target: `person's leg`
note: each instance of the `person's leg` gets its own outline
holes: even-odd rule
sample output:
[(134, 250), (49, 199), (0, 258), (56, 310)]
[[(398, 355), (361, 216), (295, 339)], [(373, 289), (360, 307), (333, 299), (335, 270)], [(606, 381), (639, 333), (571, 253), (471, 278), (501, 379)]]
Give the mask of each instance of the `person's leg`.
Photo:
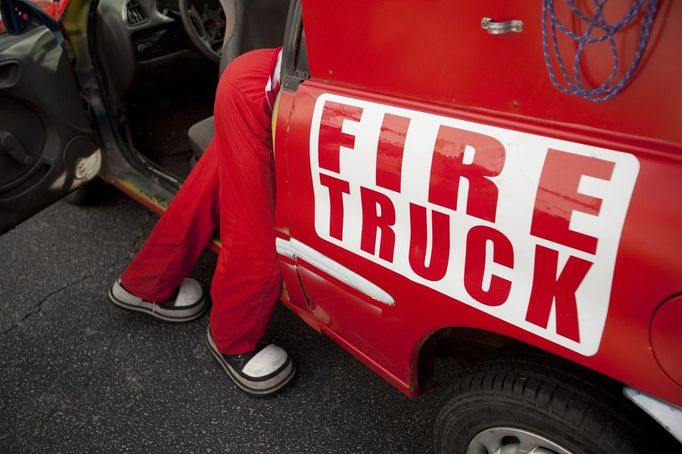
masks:
[(290, 381), (296, 372), (287, 352), (273, 344), (259, 344), (278, 298), (282, 282), (276, 256), (274, 228), (274, 177), (271, 132), (271, 115), (265, 99), (265, 88), (276, 52), (272, 50), (252, 51), (236, 59), (226, 70), (220, 82), (216, 98), (215, 113), (216, 133), (211, 145), (183, 186), (137, 256), (109, 294), (113, 302), (125, 307), (115, 293), (125, 293), (134, 298), (144, 297), (149, 300), (140, 303), (147, 312), (156, 317), (159, 305), (148, 301), (164, 301), (182, 283), (176, 300), (180, 299), (188, 279), (183, 281), (210, 240), (219, 217), (222, 246), (212, 284), (213, 307), (207, 339), (209, 349), (238, 386), (251, 395), (266, 395), (278, 391)]
[(213, 239), (218, 223), (218, 191), (219, 183), (216, 147), (213, 140), (171, 202), (167, 210), (161, 217), (150, 235), (121, 277), (121, 283), (128, 291), (145, 300), (152, 302), (163, 303), (171, 298), (191, 271), (201, 254)]
[(262, 50), (248, 53), (235, 60), (227, 69), (220, 81), (216, 97), (215, 114), (216, 143), (220, 185), (219, 197), (220, 213), (220, 235), (222, 246), (211, 288), (213, 303), (210, 322), (212, 336), (219, 351), (224, 354), (233, 355), (253, 351), (264, 333), (278, 298), (282, 282), (276, 255), (274, 227), (274, 174), (271, 131), (271, 115), (265, 99), (265, 86), (271, 70), (275, 50)]
[(218, 189), (219, 183), (215, 143), (211, 143), (180, 189), (142, 247), (121, 277), (110, 289), (109, 298), (114, 305), (125, 309), (144, 313), (161, 320), (172, 322), (187, 322), (200, 317), (208, 305), (200, 284), (196, 280), (187, 278), (199, 257), (213, 239), (218, 223)]
[(215, 109), (216, 143), (220, 185), (219, 193), (221, 250), (211, 288), (213, 307), (207, 339), (209, 349), (234, 382), (248, 394), (256, 396), (269, 395), (281, 389), (289, 383), (295, 374), (295, 366), (286, 351), (276, 345), (260, 343), (281, 290), (281, 277), (276, 256), (274, 226), (274, 177), (271, 132), (271, 115), (265, 100), (265, 88), (276, 52), (275, 50), (262, 50), (245, 54), (234, 61), (226, 70), (219, 84)]

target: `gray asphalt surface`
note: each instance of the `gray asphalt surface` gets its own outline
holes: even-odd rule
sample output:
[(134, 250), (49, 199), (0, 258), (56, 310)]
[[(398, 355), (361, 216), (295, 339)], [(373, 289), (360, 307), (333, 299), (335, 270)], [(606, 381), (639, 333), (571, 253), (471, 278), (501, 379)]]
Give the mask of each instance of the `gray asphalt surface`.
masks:
[[(0, 388), (0, 453), (143, 452), (315, 453), (430, 453), (432, 419), (444, 391), (441, 387), (412, 402), (322, 334), (318, 334), (281, 305), (276, 311), (267, 336), (293, 353), (299, 374), (295, 383), (273, 399), (251, 399), (236, 388), (208, 352), (203, 341), (208, 317), (180, 326), (168, 325), (116, 308), (108, 302), (107, 291), (157, 221), (155, 216), (122, 196), (97, 207), (76, 207), (61, 201), (0, 237)], [(207, 252), (193, 274), (207, 289), (216, 257)]]

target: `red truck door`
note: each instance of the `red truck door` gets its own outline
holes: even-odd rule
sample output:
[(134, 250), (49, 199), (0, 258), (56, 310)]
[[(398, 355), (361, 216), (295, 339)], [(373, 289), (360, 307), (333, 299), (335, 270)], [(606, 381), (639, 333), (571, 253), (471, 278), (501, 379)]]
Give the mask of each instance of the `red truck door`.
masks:
[[(384, 3), (303, 4), (311, 78), (287, 94), (293, 103), (286, 133), (290, 234), (313, 316), (344, 344), (407, 391), (414, 379), (415, 348), (431, 333), (446, 326), (473, 327), (518, 339), (651, 391), (660, 392), (669, 399), (679, 399), (679, 390), (656, 364), (649, 347), (649, 321), (657, 305), (679, 290), (680, 266), (663, 266), (673, 258), (665, 255), (681, 244), (667, 226), (679, 225), (680, 209), (671, 197), (679, 191), (679, 104), (670, 105), (656, 88), (659, 80), (672, 87), (681, 67), (653, 71), (651, 64), (643, 67), (636, 83), (609, 102), (595, 103), (557, 91), (549, 80), (542, 49), (541, 6), (504, 2), (492, 4), (437, 2), (425, 9), (416, 2)], [(508, 36), (491, 35), (481, 27), (481, 17), (523, 18), (525, 31)], [(652, 33), (657, 51), (648, 60), (665, 62), (676, 57), (670, 53), (676, 34), (657, 24)], [(638, 344), (626, 357), (631, 366), (612, 368), (613, 362), (622, 360), (623, 338)], [(645, 237), (657, 263), (632, 253)], [(651, 273), (646, 288), (636, 283), (635, 273)], [(641, 111), (632, 107), (637, 99), (650, 96)], [(405, 17), (412, 18), (414, 28), (406, 28)], [(662, 217), (655, 219), (646, 214), (652, 209)], [(646, 116), (656, 114), (657, 122), (646, 121)], [(664, 12), (677, 18), (680, 9)]]
[[(523, 342), (552, 354), (508, 354), (464, 373), (450, 402), (439, 412), (434, 435), (437, 452), (458, 452), (541, 447), (557, 452), (609, 452), (586, 438), (576, 445), (558, 426), (584, 423), (556, 413), (523, 423), (524, 404), (538, 417), (542, 392), (547, 386), (565, 389), (568, 401), (598, 407), (608, 386), (596, 385), (595, 395), (583, 396), (582, 385), (570, 383), (575, 372), (596, 384), (604, 374), (617, 380), (614, 400), (622, 401), (622, 388), (639, 390), (678, 405), (682, 402), (679, 380), (669, 346), (681, 339), (663, 322), (651, 324), (660, 305), (666, 314), (676, 314), (682, 264), (679, 259), (682, 207), (675, 201), (681, 190), (680, 89), (661, 95), (660, 86), (674, 87), (682, 75), (676, 45), (679, 29), (663, 27), (666, 19), (681, 17), (682, 9), (667, 4), (654, 24), (651, 9), (642, 9), (628, 34), (652, 23), (651, 41), (636, 78), (620, 93), (600, 102), (557, 90), (549, 76), (543, 44), (542, 4), (511, 2), (454, 2), (443, 0), (425, 4), (411, 1), (303, 3), (310, 77), (301, 83), (284, 84), (281, 105), (285, 119), (277, 130), (278, 153), (284, 154), (288, 195), (287, 226), (281, 238), (305, 291), (305, 308), (320, 328), (410, 396), (416, 394), (416, 372), (420, 346), (435, 333), (472, 329)], [(507, 390), (494, 377), (530, 377), (537, 400), (513, 395), (517, 382)], [(591, 52), (584, 62), (592, 78), (608, 72), (609, 46)], [(632, 58), (639, 43), (626, 33), (616, 39), (624, 61)], [(508, 34), (489, 34), (491, 21), (501, 23), (520, 20), (525, 25)], [(634, 416), (615, 439), (636, 438)], [(481, 404), (463, 420), (461, 402), (473, 399)], [(629, 410), (616, 403), (602, 408), (608, 413), (625, 415)], [(627, 12), (628, 2), (614, 2), (609, 15)], [(498, 415), (495, 408), (501, 398), (516, 402)], [(571, 43), (559, 40), (558, 52), (571, 52)], [(663, 339), (653, 351), (650, 326), (659, 327), (652, 338)], [(564, 19), (574, 13), (563, 1), (561, 6)], [(475, 419), (483, 430), (461, 428)], [(570, 361), (555, 368), (551, 355)], [(480, 420), (482, 415), (494, 415), (496, 423)], [(552, 379), (544, 367), (561, 372)], [(480, 390), (476, 377), (486, 377)]]

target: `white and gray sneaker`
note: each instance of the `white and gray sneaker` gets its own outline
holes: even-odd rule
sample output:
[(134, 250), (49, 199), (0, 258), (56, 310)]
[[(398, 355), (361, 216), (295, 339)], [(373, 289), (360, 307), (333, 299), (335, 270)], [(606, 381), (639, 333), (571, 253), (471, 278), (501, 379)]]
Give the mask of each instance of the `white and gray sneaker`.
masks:
[(173, 298), (168, 301), (161, 303), (146, 301), (141, 298), (136, 296), (122, 286), (120, 279), (115, 282), (112, 288), (109, 292), (109, 298), (113, 304), (124, 309), (144, 313), (163, 321), (180, 323), (195, 320), (203, 314), (207, 306), (207, 302), (200, 284), (195, 279), (187, 278), (183, 282)]
[(285, 350), (274, 344), (260, 343), (254, 351), (248, 353), (235, 355), (225, 355), (220, 352), (213, 341), (209, 325), (206, 338), (208, 347), (210, 351), (230, 377), (245, 393), (255, 397), (264, 397), (275, 393), (285, 387), (295, 375), (295, 368), (291, 359)]

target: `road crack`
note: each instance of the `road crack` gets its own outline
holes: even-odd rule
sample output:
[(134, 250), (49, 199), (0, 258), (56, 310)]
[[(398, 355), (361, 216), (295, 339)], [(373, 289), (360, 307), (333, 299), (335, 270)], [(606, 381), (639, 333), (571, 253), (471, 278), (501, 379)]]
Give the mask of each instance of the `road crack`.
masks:
[(86, 275), (59, 288), (51, 292), (35, 304), (33, 305), (32, 310), (26, 313), (21, 320), (7, 329), (0, 332), (0, 335), (4, 335), (9, 333), (18, 327), (31, 317), (41, 312), (44, 304), (51, 298), (61, 292), (79, 284), (93, 277), (92, 275)]
[(132, 245), (131, 255), (133, 255), (138, 251), (142, 244), (143, 240), (145, 236), (146, 228), (150, 222), (153, 215), (151, 212), (147, 212), (145, 215), (142, 223), (138, 229), (137, 233)]

